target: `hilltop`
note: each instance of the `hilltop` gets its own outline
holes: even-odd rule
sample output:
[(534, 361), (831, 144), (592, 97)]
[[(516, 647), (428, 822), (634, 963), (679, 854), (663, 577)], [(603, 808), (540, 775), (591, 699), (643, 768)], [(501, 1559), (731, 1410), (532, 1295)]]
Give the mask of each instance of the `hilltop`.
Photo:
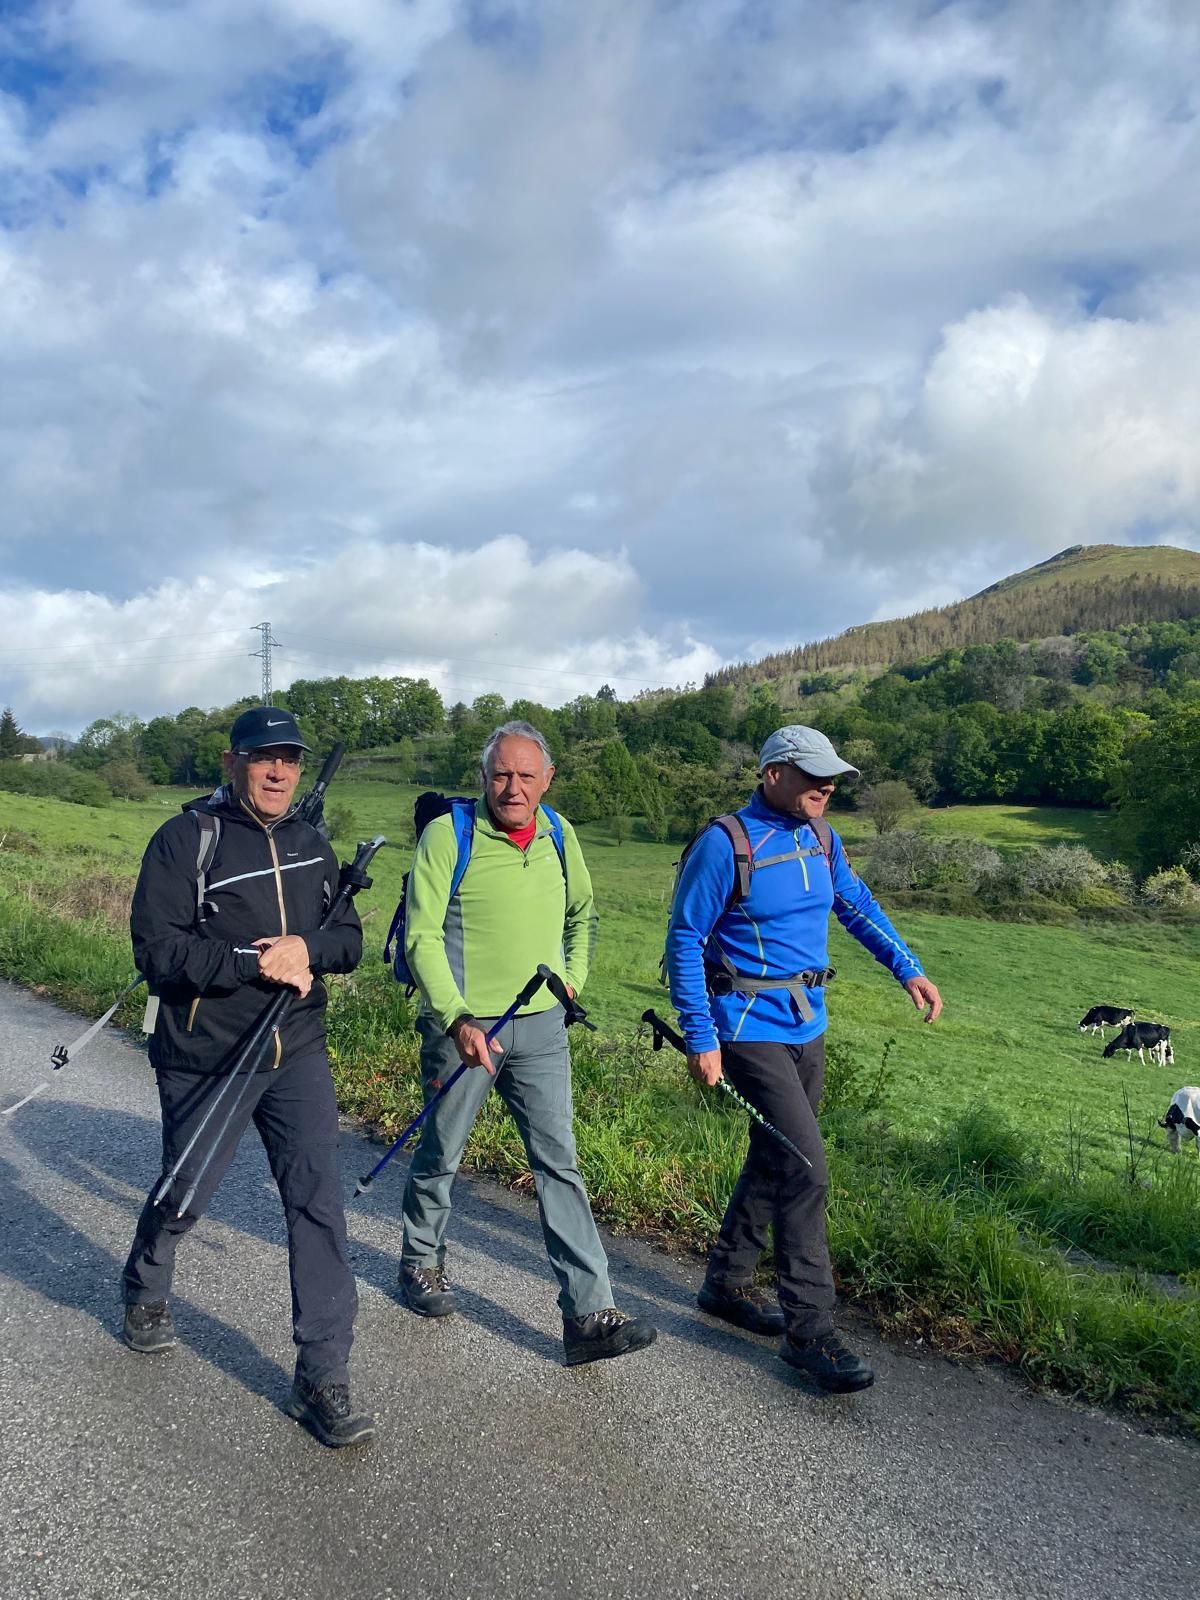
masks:
[(1047, 560), (1009, 576), (963, 601), (893, 620), (855, 626), (838, 635), (716, 672), (709, 681), (736, 685), (836, 669), (881, 671), (896, 663), (916, 661), (949, 649), (992, 644), (1006, 638), (1021, 642), (1200, 615), (1200, 553), (1169, 546), (1132, 547), (1100, 544), (1072, 546)]

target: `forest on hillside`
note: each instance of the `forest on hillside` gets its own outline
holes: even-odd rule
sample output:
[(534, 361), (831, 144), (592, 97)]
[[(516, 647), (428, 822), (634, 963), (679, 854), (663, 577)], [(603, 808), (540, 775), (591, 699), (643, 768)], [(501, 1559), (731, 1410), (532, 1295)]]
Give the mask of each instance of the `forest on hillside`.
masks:
[[(837, 804), (865, 803), (891, 783), (922, 805), (997, 801), (1120, 808), (1126, 856), (1146, 871), (1177, 864), (1200, 839), (1200, 617), (1051, 637), (1029, 646), (1007, 641), (947, 650), (876, 675), (811, 673), (785, 694), (772, 681), (758, 682), (740, 702), (731, 685), (720, 681), (621, 702), (607, 686), (558, 707), (488, 695), (446, 707), (435, 687), (422, 679), (337, 677), (296, 681), (274, 698), (294, 712), (319, 752), (342, 740), (360, 776), (449, 788), (473, 787), (482, 743), (494, 725), (511, 718), (529, 720), (546, 736), (557, 761), (556, 802), (575, 821), (640, 819), (652, 839), (687, 838), (704, 819), (741, 802), (755, 783), (754, 755), (770, 730), (790, 721), (822, 727), (864, 777), (837, 797)], [(60, 761), (0, 760), (0, 787), (101, 804), (116, 796), (137, 797), (155, 783), (203, 787), (218, 780), (231, 721), (251, 700), (209, 710), (192, 707), (145, 722), (119, 713), (93, 722)]]
[(803, 673), (845, 668), (919, 661), (952, 648), (994, 644), (1006, 639), (1029, 640), (1060, 634), (1115, 630), (1125, 625), (1184, 619), (1200, 612), (1200, 579), (1153, 574), (1122, 574), (1085, 581), (1065, 573), (1061, 578), (1044, 578), (1036, 583), (1007, 582), (967, 600), (888, 621), (861, 625), (831, 637), (718, 671), (712, 681), (736, 686)]

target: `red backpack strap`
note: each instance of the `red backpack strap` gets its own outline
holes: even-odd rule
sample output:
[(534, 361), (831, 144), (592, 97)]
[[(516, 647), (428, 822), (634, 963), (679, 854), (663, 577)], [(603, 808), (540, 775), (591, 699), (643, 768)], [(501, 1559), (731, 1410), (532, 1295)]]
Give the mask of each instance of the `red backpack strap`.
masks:
[(721, 828), (729, 839), (734, 853), (735, 869), (735, 879), (733, 891), (727, 903), (730, 907), (749, 897), (751, 879), (754, 869), (754, 860), (747, 829), (741, 817), (735, 814), (726, 814), (712, 818), (710, 825)]

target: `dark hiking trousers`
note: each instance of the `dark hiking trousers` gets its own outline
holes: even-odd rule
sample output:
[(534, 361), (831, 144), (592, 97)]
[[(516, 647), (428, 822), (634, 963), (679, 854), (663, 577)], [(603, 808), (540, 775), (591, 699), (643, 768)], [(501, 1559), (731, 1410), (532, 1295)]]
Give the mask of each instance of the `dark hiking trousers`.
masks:
[[(251, 1120), (261, 1137), (283, 1203), (288, 1235), (294, 1341), (298, 1348), (296, 1373), (311, 1383), (348, 1381), (347, 1366), (357, 1305), (354, 1277), (348, 1263), (343, 1191), (338, 1152), (337, 1107), (327, 1058), (323, 1051), (253, 1075), (253, 1083), (207, 1171), (189, 1210), (179, 1219), (175, 1212), (242, 1082), (223, 1101), (160, 1207), (152, 1202), (160, 1177), (142, 1211), (122, 1281), (126, 1304), (146, 1304), (168, 1299), (178, 1243), (206, 1210)], [(223, 1076), (162, 1069), (156, 1075), (162, 1112), (163, 1176), (172, 1167), (225, 1080)]]
[(799, 1045), (776, 1042), (721, 1043), (722, 1068), (730, 1083), (813, 1162), (811, 1171), (758, 1124), (750, 1122), (749, 1150), (708, 1260), (707, 1279), (715, 1285), (732, 1287), (751, 1283), (771, 1228), (778, 1276), (778, 1294), (789, 1332), (799, 1340), (822, 1336), (832, 1330), (835, 1295), (827, 1244), (825, 1214), (828, 1179), (823, 1143), (816, 1118), (825, 1072), (824, 1035)]

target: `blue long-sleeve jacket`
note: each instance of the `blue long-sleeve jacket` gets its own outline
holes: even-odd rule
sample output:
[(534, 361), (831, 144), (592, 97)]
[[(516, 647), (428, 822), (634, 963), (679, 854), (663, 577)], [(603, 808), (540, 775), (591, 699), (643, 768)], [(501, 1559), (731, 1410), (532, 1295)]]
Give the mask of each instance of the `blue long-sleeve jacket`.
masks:
[(786, 1041), (797, 1045), (821, 1034), (826, 1028), (824, 989), (805, 989), (814, 1017), (806, 1023), (787, 989), (712, 996), (705, 983), (705, 950), (711, 965), (721, 966), (720, 951), (736, 972), (756, 978), (785, 977), (828, 966), (828, 916), (832, 909), (844, 927), (902, 983), (924, 971), (916, 955), (904, 944), (868, 888), (851, 867), (837, 834), (833, 832), (831, 856), (800, 854), (820, 844), (810, 825), (772, 809), (759, 791), (738, 814), (745, 823), (754, 857), (766, 859), (795, 848), (795, 856), (752, 872), (748, 898), (729, 908), (736, 878), (732, 844), (723, 829), (711, 826), (695, 844), (681, 870), (666, 939), (666, 966), (671, 995), (689, 1051), (699, 1052), (716, 1048), (719, 1041)]

